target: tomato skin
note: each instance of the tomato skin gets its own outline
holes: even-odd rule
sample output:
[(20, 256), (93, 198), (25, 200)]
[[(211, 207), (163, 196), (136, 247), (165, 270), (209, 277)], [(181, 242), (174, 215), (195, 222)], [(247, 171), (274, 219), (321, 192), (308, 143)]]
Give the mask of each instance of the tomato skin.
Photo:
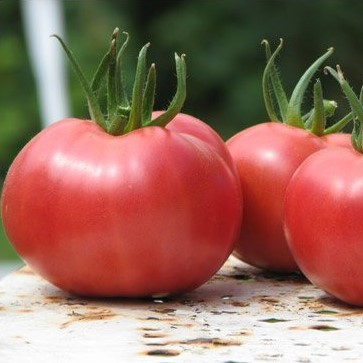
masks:
[(352, 147), (351, 135), (347, 133), (332, 133), (334, 134), (330, 134), (322, 136), (321, 139), (325, 142), (326, 146), (327, 147), (336, 146), (340, 146), (349, 148), (353, 148)]
[[(165, 127), (168, 129), (180, 133), (185, 134), (196, 137), (205, 142), (211, 146), (215, 148), (216, 152), (225, 160), (232, 170), (235, 170), (235, 166), (231, 156), (224, 142), (221, 138), (217, 132), (204, 122), (197, 118), (193, 116), (184, 113), (180, 113)], [(154, 111), (152, 115), (153, 119), (165, 111)]]
[(54, 124), (41, 132), (27, 144), (14, 161), (5, 180), (2, 198), (3, 223), (8, 236), (21, 257), (37, 272), (55, 285), (72, 293), (88, 296), (143, 296), (177, 294), (196, 288), (208, 280), (222, 265), (232, 251), (239, 230), (242, 211), (240, 187), (238, 181), (228, 165), (213, 147), (193, 136), (158, 127), (148, 127), (133, 131), (123, 136), (110, 136), (90, 120), (68, 119)]
[(279, 123), (268, 122), (253, 126), (240, 132), (227, 141), (227, 146), (235, 163), (240, 177), (244, 200), (244, 210), (241, 233), (234, 252), (238, 258), (254, 266), (268, 270), (282, 272), (296, 271), (298, 267), (288, 247), (283, 230), (283, 207), (286, 188), (292, 176), (298, 167), (308, 156), (324, 147), (324, 143), (316, 136), (298, 128)]
[(346, 148), (331, 148), (319, 152), (309, 157), (299, 168), (294, 175), (287, 189), (285, 205), (285, 229), (289, 245), (296, 260), (301, 270), (312, 283), (336, 297), (350, 304), (363, 306), (363, 282), (362, 278), (363, 256), (363, 226), (362, 222), (363, 210), (363, 156), (354, 150)]

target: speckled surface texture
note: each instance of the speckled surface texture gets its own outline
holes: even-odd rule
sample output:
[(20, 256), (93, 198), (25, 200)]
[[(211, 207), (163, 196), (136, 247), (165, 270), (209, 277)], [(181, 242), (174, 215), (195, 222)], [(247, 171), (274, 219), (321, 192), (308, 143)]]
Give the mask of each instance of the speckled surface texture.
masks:
[(363, 309), (351, 307), (339, 302), (313, 286), (298, 274), (276, 275), (260, 271), (231, 258), (213, 279), (195, 291), (181, 296), (161, 300), (97, 299), (83, 299), (63, 292), (34, 274), (27, 266), (0, 280), (0, 362), (138, 362), (163, 363), (180, 362), (231, 363), (254, 362), (361, 362), (363, 358)]

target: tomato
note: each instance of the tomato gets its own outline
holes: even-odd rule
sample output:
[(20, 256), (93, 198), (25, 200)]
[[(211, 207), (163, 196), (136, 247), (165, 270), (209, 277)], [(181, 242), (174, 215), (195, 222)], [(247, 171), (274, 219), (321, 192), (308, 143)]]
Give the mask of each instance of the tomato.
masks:
[[(144, 45), (139, 54), (131, 103), (124, 91), (121, 74), (121, 60), (128, 41), (128, 34), (120, 50), (116, 51), (119, 32), (117, 27), (112, 35), (110, 48), (102, 59), (91, 84), (87, 81), (74, 57), (62, 40), (58, 37), (78, 77), (87, 97), (92, 121), (73, 118), (62, 120), (43, 130), (26, 145), (11, 165), (4, 184), (2, 199), (2, 216), (7, 235), (21, 257), (39, 274), (55, 285), (72, 293), (89, 296), (161, 296), (186, 292), (199, 286), (212, 277), (232, 252), (241, 224), (243, 203), (239, 179), (230, 155), (223, 141), (215, 131), (202, 121), (180, 112), (186, 96), (186, 67), (184, 57), (175, 54), (177, 87), (175, 95), (166, 111), (152, 113), (156, 81), (155, 66), (151, 65), (146, 76), (146, 52), (149, 44)], [(100, 93), (107, 78), (106, 103)]]
[(301, 270), (310, 281), (327, 292), (348, 303), (363, 306), (363, 281), (361, 277), (363, 262), (363, 226), (362, 222), (363, 210), (363, 156), (352, 148), (330, 148), (318, 152), (309, 157), (299, 168), (294, 175), (287, 189), (285, 205), (285, 227), (288, 243), (295, 258)]
[(285, 232), (290, 249), (301, 270), (310, 281), (328, 293), (349, 304), (363, 306), (363, 283), (361, 277), (363, 258), (363, 226), (361, 222), (363, 211), (363, 135), (361, 131), (363, 124), (363, 109), (361, 101), (346, 81), (339, 66), (336, 71), (329, 67), (325, 68), (339, 83), (350, 105), (354, 119), (354, 123), (350, 147), (343, 141), (343, 147), (328, 147), (312, 155), (303, 162), (292, 178), (287, 189), (285, 201), (284, 222)]
[(146, 127), (118, 137), (109, 135), (93, 122), (79, 119), (67, 119), (59, 122), (44, 130), (28, 143), (12, 164), (4, 184), (2, 204), (3, 222), (9, 238), (18, 252), (33, 269), (54, 284), (65, 290), (83, 295), (122, 296), (148, 296), (180, 293), (197, 287), (209, 279), (223, 264), (233, 249), (241, 218), (241, 197), (237, 180), (228, 165), (210, 145), (194, 136), (160, 127)]
[(277, 67), (274, 61), (282, 46), (282, 40), (272, 55), (270, 51), (268, 41), (264, 41), (268, 61), (262, 77), (263, 94), (267, 113), (271, 122), (261, 123), (239, 132), (226, 142), (228, 148), (236, 165), (237, 170), (240, 177), (244, 200), (244, 211), (241, 232), (234, 252), (235, 256), (251, 265), (267, 270), (279, 272), (288, 272), (298, 270), (298, 266), (291, 253), (284, 235), (283, 218), (285, 191), (290, 180), (296, 170), (304, 160), (312, 154), (326, 147), (346, 143), (347, 137), (341, 133), (338, 137), (324, 134), (341, 130), (352, 117), (351, 113), (330, 127), (326, 129), (326, 119), (333, 115), (337, 106), (336, 102), (323, 100), (321, 83), (318, 79), (314, 85), (314, 106), (311, 111), (303, 115), (302, 108), (305, 93), (308, 85), (318, 68), (333, 53), (331, 48), (308, 68), (297, 83), (290, 97), (285, 94)]
[(285, 190), (292, 176), (303, 160), (313, 153), (323, 148), (324, 144), (318, 137), (301, 129), (284, 124), (271, 122), (260, 124), (239, 132), (226, 143), (240, 176), (244, 199), (244, 211), (241, 232), (234, 253), (240, 259), (257, 267), (269, 270), (285, 272), (298, 269), (293, 257), (290, 252), (284, 235), (282, 218)]
[(285, 192), (291, 177), (302, 162), (313, 153), (327, 147), (343, 146), (352, 149), (350, 138), (350, 134), (332, 134), (318, 137), (304, 130), (281, 123), (263, 123), (242, 131), (238, 133), (226, 143), (234, 161), (240, 177), (244, 198), (244, 212), (241, 233), (234, 254), (240, 259), (250, 264), (260, 268), (273, 271), (286, 272), (297, 270), (298, 266), (287, 244), (283, 229), (283, 209)]

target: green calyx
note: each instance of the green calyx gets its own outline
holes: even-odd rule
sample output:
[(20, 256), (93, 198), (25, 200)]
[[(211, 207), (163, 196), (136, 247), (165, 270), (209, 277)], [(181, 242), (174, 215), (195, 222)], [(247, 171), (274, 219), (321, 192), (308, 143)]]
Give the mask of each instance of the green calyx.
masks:
[[(178, 56), (175, 52), (175, 59), (177, 79), (177, 87), (175, 95), (166, 111), (156, 118), (152, 120), (152, 113), (154, 105), (156, 82), (156, 71), (155, 64), (151, 64), (148, 70), (146, 59), (147, 51), (150, 44), (146, 44), (139, 52), (131, 100), (128, 99), (124, 84), (122, 70), (122, 63), (124, 54), (129, 41), (129, 34), (124, 31), (125, 39), (119, 50), (118, 43), (120, 32), (117, 27), (113, 32), (109, 49), (99, 64), (91, 82), (88, 81), (70, 49), (58, 35), (53, 35), (61, 44), (78, 78), (87, 98), (90, 115), (93, 120), (108, 133), (115, 136), (124, 134), (139, 128), (150, 126), (166, 126), (181, 110), (186, 98), (186, 70), (185, 55)], [(106, 93), (107, 101), (104, 111), (101, 106), (102, 92), (106, 87)]]
[(355, 150), (363, 154), (363, 86), (361, 90), (359, 97), (357, 96), (347, 81), (344, 77), (343, 72), (338, 64), (335, 71), (332, 67), (325, 67), (325, 71), (329, 73), (337, 80), (340, 85), (342, 90), (348, 101), (352, 111), (351, 113), (354, 123), (352, 134), (352, 144)]
[(331, 47), (308, 68), (297, 83), (289, 99), (284, 89), (275, 61), (281, 50), (283, 45), (283, 40), (280, 38), (280, 43), (272, 54), (268, 40), (263, 40), (262, 43), (265, 47), (267, 60), (267, 64), (263, 72), (262, 83), (264, 100), (266, 109), (271, 121), (276, 122), (281, 122), (296, 127), (304, 129), (319, 136), (341, 131), (352, 119), (352, 115), (350, 114), (344, 117), (333, 125), (327, 128), (326, 126), (328, 118), (333, 116), (337, 107), (337, 102), (323, 99), (323, 92), (321, 82), (317, 79), (313, 89), (314, 104), (312, 109), (306, 114), (302, 114), (302, 105), (307, 88), (313, 77), (319, 68), (332, 54), (334, 50)]

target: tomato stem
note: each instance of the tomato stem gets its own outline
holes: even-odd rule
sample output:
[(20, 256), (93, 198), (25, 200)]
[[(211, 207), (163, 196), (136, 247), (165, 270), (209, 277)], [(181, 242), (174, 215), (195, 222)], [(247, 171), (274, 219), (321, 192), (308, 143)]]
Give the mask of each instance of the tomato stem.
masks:
[(89, 107), (90, 113), (91, 118), (101, 127), (106, 131), (107, 129), (107, 125), (103, 115), (98, 101), (96, 97), (93, 92), (91, 85), (88, 81), (84, 75), (75, 58), (72, 52), (66, 45), (64, 42), (57, 34), (51, 35), (56, 38), (60, 43), (66, 54), (79, 80), (86, 95)]
[(111, 42), (111, 50), (109, 62), (108, 73), (108, 77), (107, 90), (108, 88), (107, 97), (107, 105), (109, 114), (108, 116), (110, 119), (114, 117), (116, 113), (117, 109), (116, 86), (116, 57), (117, 37), (119, 32), (114, 31), (114, 36)]
[(275, 63), (274, 64), (275, 59), (281, 50), (282, 49), (283, 41), (284, 40), (280, 39), (280, 43), (272, 55), (269, 44), (268, 40), (263, 40), (262, 43), (265, 47), (266, 55), (268, 61), (263, 73), (262, 81), (263, 93), (264, 100), (266, 109), (268, 114), (271, 121), (275, 122), (279, 122), (279, 118), (275, 110), (274, 103), (272, 97), (273, 93), (279, 106), (280, 112), (281, 117), (283, 122), (286, 122), (285, 118), (288, 101), (279, 76)]
[(175, 95), (166, 111), (153, 120), (145, 124), (148, 126), (160, 126), (164, 127), (180, 112), (186, 98), (186, 71), (185, 54), (179, 55), (175, 53), (175, 58), (177, 78), (177, 89)]
[(353, 120), (353, 112), (349, 112), (348, 114), (343, 117), (338, 121), (331, 126), (325, 129), (323, 134), (326, 135), (336, 133), (341, 131), (347, 125)]
[(316, 60), (306, 71), (300, 79), (294, 89), (291, 95), (288, 106), (287, 111), (286, 118), (289, 125), (295, 126), (300, 128), (304, 128), (304, 123), (302, 119), (301, 112), (301, 107), (303, 100), (304, 95), (313, 75), (314, 75), (323, 62), (329, 57), (331, 56), (334, 50), (333, 48), (329, 48), (327, 52)]
[(352, 134), (352, 144), (355, 150), (363, 154), (363, 107), (362, 103), (363, 95), (363, 91), (361, 90), (359, 98), (358, 97), (348, 83), (344, 77), (343, 73), (339, 65), (336, 66), (336, 71), (330, 67), (325, 67), (325, 70), (331, 74), (339, 83), (343, 92), (347, 98), (353, 113), (353, 118), (354, 124)]
[[(331, 111), (331, 105), (322, 96), (322, 89), (320, 81), (316, 85), (314, 91), (314, 108), (306, 115), (301, 115), (301, 108), (305, 92), (312, 77), (319, 67), (333, 52), (333, 48), (329, 48), (327, 52), (312, 64), (299, 80), (292, 93), (290, 99), (286, 96), (277, 66), (276, 67), (275, 60), (283, 47), (283, 41), (282, 38), (276, 50), (271, 55), (270, 43), (266, 40), (261, 41), (265, 47), (267, 63), (263, 73), (262, 82), (263, 94), (266, 110), (271, 121), (276, 122), (280, 122), (311, 131), (320, 135), (324, 132), (327, 116), (328, 118)], [(279, 117), (275, 107), (276, 101), (279, 111)]]
[(124, 84), (121, 63), (122, 57), (127, 46), (128, 45), (129, 37), (128, 33), (123, 32), (126, 36), (125, 40), (116, 56), (118, 34), (120, 34), (117, 27), (113, 33), (115, 42), (111, 42), (111, 47), (112, 55), (109, 62), (108, 69), (108, 115), (109, 119), (108, 124), (108, 133), (115, 136), (123, 134), (126, 126), (129, 120), (131, 109), (124, 86)]
[(130, 117), (127, 126), (126, 124), (125, 132), (129, 132), (142, 126), (142, 119), (143, 97), (143, 88), (145, 80), (146, 74), (146, 58), (147, 50), (151, 43), (147, 43), (141, 50), (138, 57), (138, 60), (135, 79), (132, 96)]
[[(332, 117), (334, 114), (336, 110), (338, 105), (337, 105), (336, 101), (332, 100), (323, 99), (324, 113), (326, 118)], [(311, 129), (315, 115), (315, 108), (312, 108), (308, 113), (302, 116), (305, 126), (306, 129)]]
[(326, 114), (324, 105), (323, 94), (322, 86), (320, 80), (318, 79), (314, 85), (314, 109), (312, 121), (311, 132), (316, 135), (319, 136), (323, 135), (326, 125)]
[[(149, 126), (164, 126), (174, 118), (181, 110), (186, 98), (186, 71), (185, 56), (175, 56), (177, 79), (177, 89), (175, 95), (166, 111), (154, 120), (151, 120), (154, 103), (156, 84), (156, 69), (153, 63), (146, 73), (146, 56), (150, 42), (144, 46), (139, 53), (131, 101), (130, 103), (125, 90), (122, 71), (123, 56), (129, 40), (129, 34), (124, 32), (126, 39), (117, 53), (120, 30), (116, 27), (112, 34), (110, 47), (99, 64), (93, 77), (92, 82), (88, 82), (73, 54), (63, 41), (58, 35), (54, 35), (60, 42), (76, 74), (87, 97), (91, 118), (107, 132), (115, 136), (127, 133), (139, 128)], [(107, 109), (104, 114), (101, 109), (101, 91), (107, 79)]]
[(142, 122), (144, 126), (148, 121), (150, 121), (151, 120), (154, 102), (156, 85), (156, 68), (154, 63), (150, 66), (147, 78), (143, 96), (143, 107)]
[(126, 31), (122, 33), (126, 36), (126, 39), (122, 45), (117, 55), (116, 66), (116, 91), (117, 101), (118, 107), (125, 110), (130, 109), (130, 106), (126, 90), (125, 91), (125, 86), (123, 77), (122, 66), (123, 56), (128, 44), (129, 40), (129, 35)]
[[(111, 39), (111, 44), (109, 50), (102, 59), (98, 66), (91, 82), (91, 88), (94, 93), (96, 97), (98, 97), (103, 83), (103, 81), (107, 73), (109, 66), (110, 59), (113, 45)], [(113, 39), (115, 32), (115, 31), (119, 29), (117, 27), (112, 35), (112, 39)]]

